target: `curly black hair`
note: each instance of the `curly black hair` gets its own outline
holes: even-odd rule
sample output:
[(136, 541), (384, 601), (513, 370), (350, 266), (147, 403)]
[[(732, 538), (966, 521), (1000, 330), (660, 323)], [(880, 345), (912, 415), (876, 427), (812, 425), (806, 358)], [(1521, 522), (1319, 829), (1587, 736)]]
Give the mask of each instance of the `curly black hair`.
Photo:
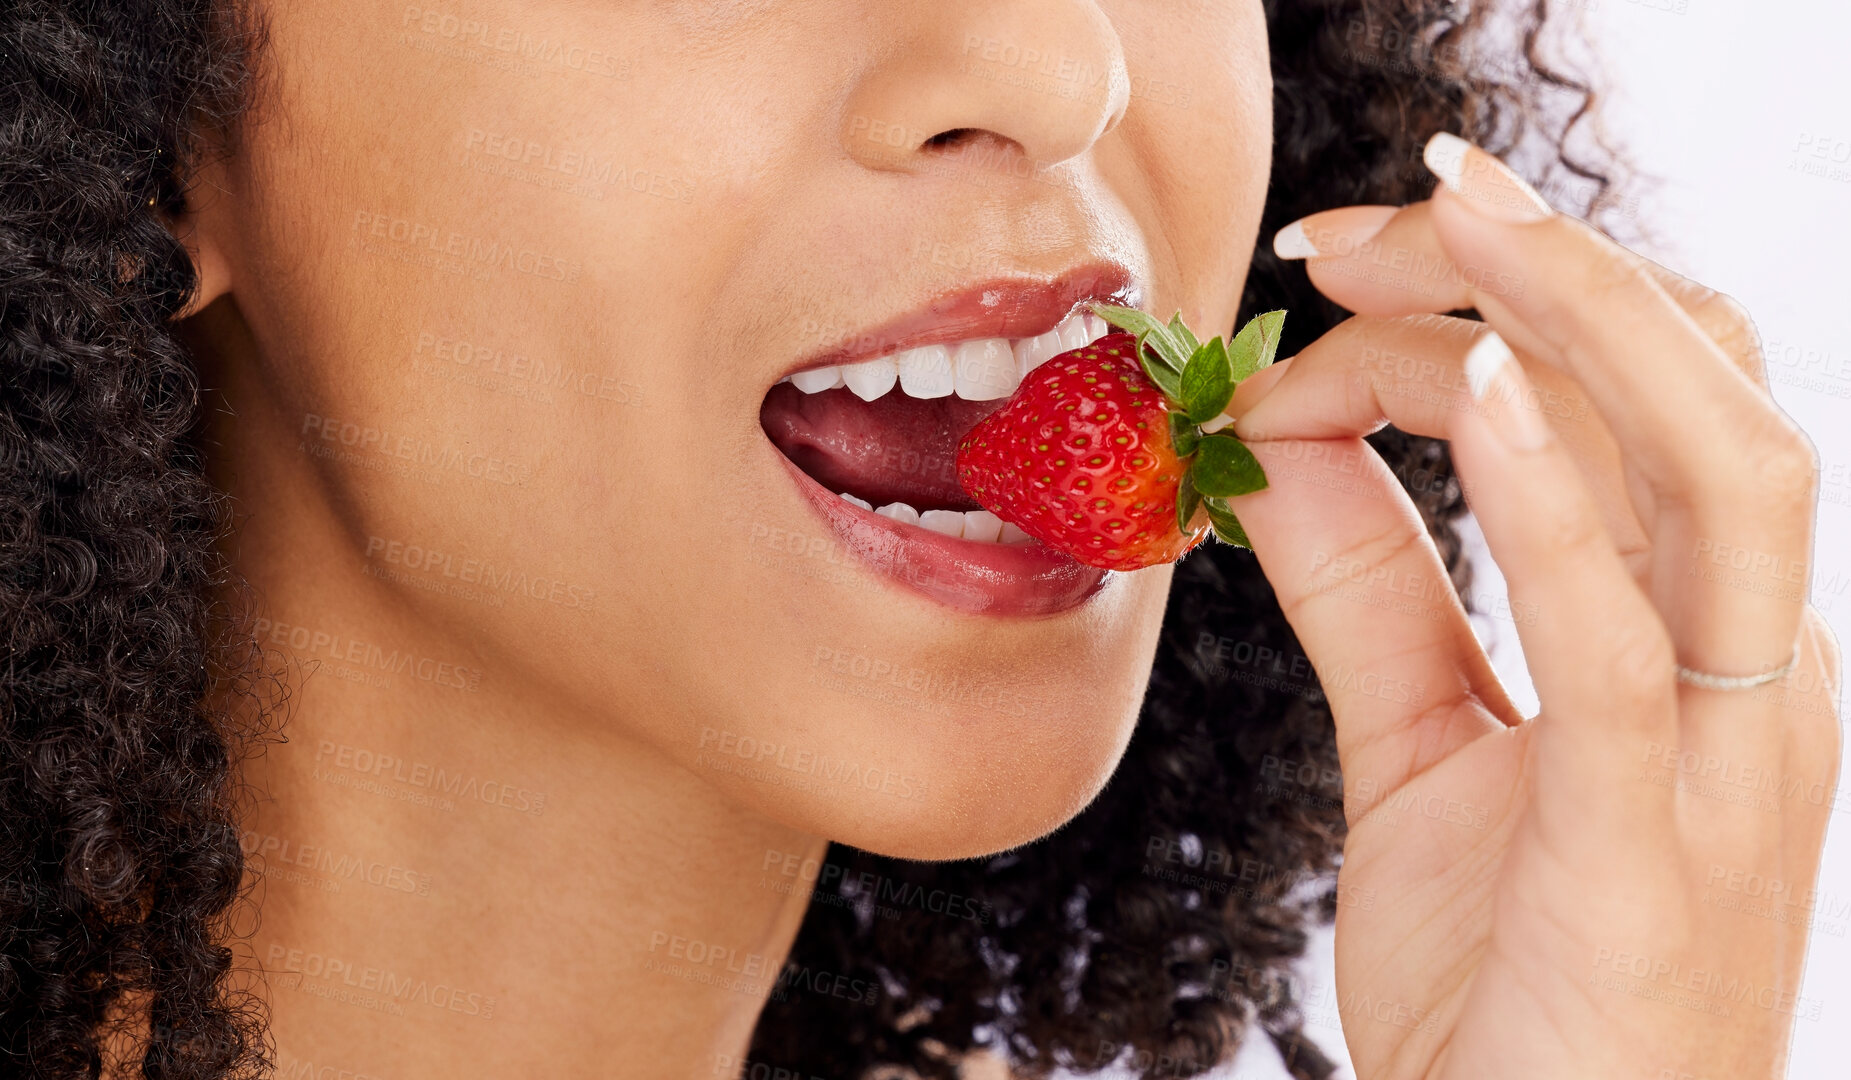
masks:
[[(0, 1070), (11, 1076), (209, 1080), (261, 1075), (271, 1067), (261, 999), (235, 979), (232, 949), (246, 869), (237, 833), (240, 757), (265, 736), (240, 699), (275, 700), (245, 622), (222, 602), (237, 586), (217, 547), (228, 517), (189, 435), (200, 414), (198, 377), (172, 326), (197, 287), (193, 266), (164, 223), (183, 208), (186, 179), (208, 146), (232, 146), (258, 70), (262, 29), (241, 5), (220, 0), (8, 0), (0, 6), (0, 858)], [(1303, 658), (1269, 588), (1246, 552), (1211, 545), (1179, 567), (1143, 716), (1122, 766), (1096, 802), (1054, 836), (996, 858), (922, 865), (832, 846), (803, 929), (755, 1034), (749, 1077), (772, 1071), (849, 1080), (884, 1065), (945, 1079), (974, 1047), (993, 1048), (1025, 1075), (1129, 1063), (1146, 1075), (1190, 1076), (1221, 1060), (1252, 1025), (1273, 1038), (1296, 1076), (1324, 1078), (1332, 1066), (1302, 1032), (1289, 969), (1334, 901), (1328, 886), (1345, 838), (1338, 783), (1282, 790), (1281, 761), (1337, 775), (1330, 712), (1307, 666), (1278, 677), (1276, 658)], [(1608, 181), (1566, 148), (1593, 95), (1538, 59), (1543, 0), (1522, 13), (1522, 39), (1497, 49), (1485, 11), (1436, 0), (1265, 0), (1275, 87), (1276, 144), (1263, 236), (1303, 214), (1351, 202), (1401, 203), (1425, 197), (1432, 182), (1417, 165), (1422, 138), (1449, 129), (1501, 153), (1538, 140), (1549, 151), (1530, 175), (1570, 211), (1590, 215), (1607, 199)], [(1452, 521), (1464, 506), (1443, 445), (1387, 430), (1373, 441), (1411, 490), (1460, 585), (1464, 570)], [(1310, 288), (1301, 268), (1260, 252), (1247, 281), (1246, 309), (1289, 308), (1287, 355), (1345, 317)], [(866, 994), (814, 993), (819, 973), (846, 977)]]
[(182, 205), (182, 163), (195, 156), (194, 132), (232, 119), (246, 94), (248, 28), (207, 0), (115, 5), (9, 0), (0, 10), (0, 486), (0, 1061), (9, 1075), (98, 1076), (109, 1050), (123, 1047), (149, 1079), (222, 1077), (256, 1069), (262, 1032), (249, 997), (234, 990), (226, 919), (240, 890), (244, 865), (233, 814), (239, 732), (212, 703), (214, 686), (238, 686), (252, 668), (215, 604), (227, 572), (215, 552), (222, 502), (184, 441), (197, 413), (198, 378), (168, 324), (194, 287), (193, 266), (161, 221)]

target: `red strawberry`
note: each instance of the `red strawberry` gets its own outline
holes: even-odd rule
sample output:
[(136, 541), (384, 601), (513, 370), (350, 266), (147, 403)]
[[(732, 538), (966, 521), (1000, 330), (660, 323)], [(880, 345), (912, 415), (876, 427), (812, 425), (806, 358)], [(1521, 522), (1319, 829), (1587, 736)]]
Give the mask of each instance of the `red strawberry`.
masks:
[(1175, 525), (1176, 488), (1185, 471), (1169, 439), (1169, 409), (1162, 395), (1138, 369), (1134, 336), (1116, 332), (1052, 359), (1031, 372), (1005, 407), (977, 425), (960, 443), (956, 459), (960, 484), (978, 503), (1037, 539), (1067, 551), (1090, 565), (1125, 570), (1174, 561), (1209, 532), (1205, 522), (1186, 536)]
[(979, 504), (1037, 539), (1095, 567), (1126, 571), (1175, 561), (1212, 531), (1225, 541), (1245, 545), (1246, 537), (1225, 501), (1227, 496), (1261, 489), (1266, 483), (1257, 461), (1230, 433), (1205, 434), (1200, 427), (1223, 413), (1236, 382), (1271, 362), (1283, 313), (1269, 313), (1250, 322), (1229, 348), (1217, 337), (1202, 345), (1177, 317), (1167, 327), (1139, 310), (1095, 305), (1098, 315), (1125, 330), (1055, 357), (1027, 376), (1006, 405), (973, 428), (959, 444), (956, 463), (960, 484)]

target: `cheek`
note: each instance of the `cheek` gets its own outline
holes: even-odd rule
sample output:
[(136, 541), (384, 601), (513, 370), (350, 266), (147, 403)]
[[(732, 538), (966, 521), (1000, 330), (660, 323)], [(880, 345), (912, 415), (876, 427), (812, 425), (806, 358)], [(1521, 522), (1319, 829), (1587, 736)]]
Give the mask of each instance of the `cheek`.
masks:
[[(716, 211), (714, 175), (698, 167), (733, 153), (752, 156), (742, 133), (690, 114), (670, 43), (646, 36), (663, 29), (614, 12), (588, 13), (542, 4), (472, 20), (415, 7), (386, 10), (352, 3), (346, 18), (284, 6), (270, 17), (278, 92), (251, 129), (245, 180), (246, 263), (287, 279), (287, 287), (252, 290), (277, 308), (251, 314), (318, 361), (304, 377), (326, 376), (319, 391), (340, 394), (342, 383), (371, 394), (390, 393), (414, 348), (429, 337), (463, 341), (510, 357), (462, 396), (444, 411), (486, 438), (513, 425), (525, 433), (587, 436), (601, 430), (588, 423), (569, 430), (530, 419), (509, 397), (535, 402), (549, 389), (613, 400), (625, 391), (571, 381), (580, 369), (640, 383), (644, 365), (629, 335), (689, 318), (707, 268), (694, 254), (725, 245), (726, 222)], [(516, 46), (523, 41), (549, 45), (531, 56)]]
[(1191, 324), (1231, 329), (1239, 315), (1238, 302), (1264, 205), (1272, 141), (1272, 86), (1264, 14), (1257, 0), (1202, 5), (1185, 20), (1159, 4), (1123, 3), (1109, 8), (1124, 43), (1132, 85), (1131, 106), (1113, 139), (1101, 143), (1100, 165), (1113, 189), (1122, 193), (1147, 232), (1165, 239), (1157, 254), (1159, 283), (1190, 286), (1188, 293), (1157, 291), (1159, 307), (1180, 307)]
[[(730, 384), (711, 357), (656, 348), (662, 327), (696, 326), (709, 317), (741, 221), (729, 218), (715, 161), (746, 168), (776, 131), (755, 134), (747, 114), (687, 88), (713, 74), (683, 65), (670, 27), (620, 11), (584, 12), (575, 5), (534, 5), (478, 22), (351, 2), (345, 11), (280, 7), (269, 27), (279, 92), (239, 160), (244, 266), (264, 268), (265, 287), (240, 289), (240, 306), (271, 366), (290, 429), (357, 433), (312, 445), (313, 458), (354, 466), (336, 478), (358, 534), (454, 556), (480, 592), (481, 566), (569, 586), (571, 599), (593, 598), (563, 617), (553, 597), (494, 609), (495, 634), (530, 671), (556, 668), (556, 656), (608, 667), (610, 655), (636, 652), (627, 633), (636, 624), (663, 630), (669, 590), (694, 592), (703, 584), (701, 538), (727, 510), (726, 448), (703, 443), (700, 419), (715, 387)], [(559, 46), (538, 60), (502, 46), (516, 39)], [(458, 605), (462, 618), (481, 621), (483, 606)]]

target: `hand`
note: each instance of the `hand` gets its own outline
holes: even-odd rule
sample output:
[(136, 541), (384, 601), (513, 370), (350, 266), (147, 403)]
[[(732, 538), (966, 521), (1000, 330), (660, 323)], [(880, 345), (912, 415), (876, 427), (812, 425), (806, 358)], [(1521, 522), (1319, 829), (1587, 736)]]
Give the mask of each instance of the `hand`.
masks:
[[(1301, 353), (1242, 384), (1231, 410), (1272, 483), (1233, 504), (1323, 684), (1335, 714), (1349, 834), (1340, 876), (1336, 950), (1338, 1006), (1359, 1078), (1732, 1078), (1782, 1076), (1793, 1019), (1815, 1007), (1799, 997), (1809, 911), (1837, 772), (1839, 655), (1821, 619), (1805, 605), (1816, 481), (1811, 447), (1767, 396), (1754, 329), (1735, 303), (1622, 249), (1584, 224), (1556, 214), (1490, 154), (1439, 135), (1426, 158), (1444, 183), (1431, 201), (1403, 208), (1353, 207), (1317, 215), (1281, 233), (1282, 254), (1305, 256), (1318, 289), (1357, 314)], [(1469, 502), (1510, 585), (1511, 610), (1542, 705), (1537, 718), (1519, 717), (1478, 644), (1414, 506), (1361, 437), (1384, 424), (1448, 440)], [(1756, 689), (1708, 690), (1678, 680), (1676, 665), (1733, 677), (1781, 670), (1798, 652), (1792, 672)], [(1475, 307), (1484, 324), (1438, 314)]]

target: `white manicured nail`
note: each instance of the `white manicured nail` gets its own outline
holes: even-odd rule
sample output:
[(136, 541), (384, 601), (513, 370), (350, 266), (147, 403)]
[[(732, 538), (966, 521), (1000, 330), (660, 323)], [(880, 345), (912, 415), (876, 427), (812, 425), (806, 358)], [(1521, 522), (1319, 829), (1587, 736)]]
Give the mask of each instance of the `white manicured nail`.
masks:
[(1307, 236), (1300, 220), (1293, 222), (1275, 234), (1273, 245), (1275, 255), (1282, 259), (1289, 260), (1306, 259), (1318, 257), (1320, 253)]
[(1448, 132), (1440, 132), (1431, 137), (1423, 151), (1423, 162), (1440, 181), (1450, 188), (1459, 189), (1462, 180), (1466, 155), (1472, 145), (1465, 140)]
[(1505, 365), (1514, 361), (1514, 356), (1506, 343), (1494, 330), (1487, 333), (1472, 346), (1465, 359), (1465, 374), (1474, 399), (1484, 401), (1492, 388), (1496, 377)]
[(1485, 334), (1468, 352), (1464, 365), (1467, 381), (1475, 400), (1481, 404), (1480, 414), (1488, 419), (1497, 437), (1511, 449), (1526, 452), (1538, 450), (1550, 441), (1552, 434), (1548, 421), (1541, 415), (1539, 403), (1533, 403), (1527, 392), (1528, 382), (1509, 347), (1496, 332)]
[(1459, 196), (1465, 206), (1482, 217), (1509, 224), (1530, 224), (1551, 218), (1555, 214), (1548, 202), (1516, 172), (1495, 156), (1455, 135), (1442, 132), (1434, 135), (1423, 150), (1423, 161), (1449, 192)]

